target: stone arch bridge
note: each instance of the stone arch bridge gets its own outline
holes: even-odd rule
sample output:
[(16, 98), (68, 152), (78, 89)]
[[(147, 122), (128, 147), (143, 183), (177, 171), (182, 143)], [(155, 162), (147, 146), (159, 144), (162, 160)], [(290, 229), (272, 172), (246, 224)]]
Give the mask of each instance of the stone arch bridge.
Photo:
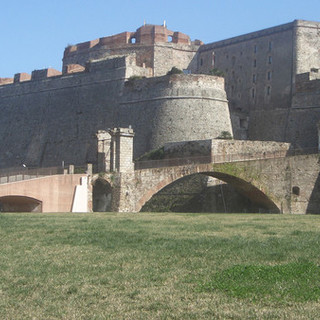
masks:
[(240, 193), (265, 211), (272, 213), (293, 213), (297, 214), (312, 213), (319, 213), (320, 197), (319, 166), (319, 154), (304, 155), (242, 161), (198, 164), (186, 164), (167, 167), (142, 169), (131, 172), (99, 174), (93, 176), (93, 186), (97, 180), (104, 180), (111, 186), (112, 196), (111, 210), (121, 212), (139, 212), (143, 206), (149, 199), (163, 188), (180, 179), (195, 174), (204, 174), (218, 179), (231, 185)]
[(170, 158), (157, 161), (133, 163), (132, 157), (134, 133), (131, 128), (115, 128), (108, 131), (98, 131), (98, 174), (92, 174), (92, 166), (89, 165), (86, 172), (81, 174), (74, 174), (72, 166), (69, 172), (64, 171), (62, 175), (54, 174), (50, 176), (43, 173), (41, 177), (29, 176), (25, 181), (21, 176), (13, 182), (9, 175), (4, 182), (0, 176), (0, 203), (2, 211), (73, 212), (102, 211), (129, 212), (139, 212), (146, 202), (165, 187), (180, 179), (193, 175), (202, 174), (216, 178), (231, 185), (242, 195), (249, 199), (257, 207), (271, 213), (293, 213), (297, 214), (312, 213), (319, 213), (320, 199), (319, 154), (313, 153), (295, 155), (289, 148), (289, 144), (256, 141), (214, 140), (198, 141), (191, 144), (194, 148), (209, 151), (206, 155), (199, 157), (184, 157), (184, 146), (188, 146), (190, 153), (190, 144), (186, 143), (173, 144), (181, 156), (179, 160)]

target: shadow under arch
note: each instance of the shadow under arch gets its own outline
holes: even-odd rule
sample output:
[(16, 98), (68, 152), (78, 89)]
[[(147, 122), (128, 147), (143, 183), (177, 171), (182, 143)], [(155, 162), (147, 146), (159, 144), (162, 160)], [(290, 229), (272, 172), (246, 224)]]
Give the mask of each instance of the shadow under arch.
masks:
[(6, 196), (0, 197), (0, 208), (1, 212), (42, 212), (42, 201), (41, 201), (37, 199), (25, 196), (13, 195), (8, 195), (10, 196)]
[(225, 173), (217, 172), (200, 172), (181, 177), (171, 181), (163, 181), (151, 190), (148, 191), (139, 202), (141, 206), (140, 210), (143, 210), (144, 205), (155, 195), (162, 190), (170, 185), (188, 177), (199, 175), (208, 176), (215, 178), (224, 182), (231, 186), (242, 196), (249, 200), (257, 210), (254, 212), (275, 213), (280, 213), (281, 211), (275, 202), (271, 199), (262, 191), (258, 188), (249, 182), (237, 177)]
[(93, 212), (110, 212), (112, 208), (112, 187), (110, 183), (106, 180), (102, 178), (98, 178), (92, 182), (93, 188), (92, 194)]
[(306, 211), (307, 214), (320, 214), (320, 174), (319, 174), (316, 180), (309, 199), (308, 204)]

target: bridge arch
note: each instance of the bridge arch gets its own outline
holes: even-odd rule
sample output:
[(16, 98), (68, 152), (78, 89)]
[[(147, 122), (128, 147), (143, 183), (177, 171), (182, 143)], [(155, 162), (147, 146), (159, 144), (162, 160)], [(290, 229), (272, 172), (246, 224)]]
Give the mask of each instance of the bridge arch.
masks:
[(42, 201), (31, 197), (18, 195), (6, 195), (8, 196), (4, 196), (0, 197), (0, 208), (2, 212), (42, 212)]
[(140, 199), (137, 204), (137, 211), (140, 211), (145, 204), (156, 194), (161, 190), (175, 182), (189, 176), (200, 174), (212, 177), (220, 180), (230, 185), (240, 194), (248, 199), (254, 204), (258, 207), (262, 209), (266, 212), (275, 213), (281, 213), (281, 205), (278, 204), (267, 195), (261, 187), (255, 185), (251, 182), (239, 177), (229, 174), (223, 172), (213, 171), (198, 171), (198, 169), (196, 173), (190, 172), (182, 172), (178, 176), (170, 175), (168, 176), (158, 183), (152, 187), (147, 190)]
[(96, 177), (92, 182), (93, 189), (92, 190), (92, 200), (93, 208), (92, 208), (94, 212), (110, 212), (112, 209), (112, 188), (111, 184), (107, 179), (100, 177)]

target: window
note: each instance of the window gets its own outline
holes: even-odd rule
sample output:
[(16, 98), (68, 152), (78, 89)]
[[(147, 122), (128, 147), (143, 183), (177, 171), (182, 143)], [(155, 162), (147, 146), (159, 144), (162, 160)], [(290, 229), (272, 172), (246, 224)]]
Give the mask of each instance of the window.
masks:
[(253, 67), (256, 67), (257, 65), (257, 60), (255, 58), (253, 62)]
[(212, 53), (212, 67), (214, 67), (215, 63), (215, 55), (216, 54)]
[(268, 63), (271, 64), (272, 64), (272, 56), (268, 56)]
[(272, 76), (272, 72), (270, 71), (268, 71), (267, 76), (267, 80), (271, 80)]
[(200, 62), (200, 66), (204, 65), (203, 64), (203, 59), (201, 57)]
[(131, 39), (130, 37), (130, 42), (131, 44), (135, 44), (136, 42), (136, 38), (132, 37)]
[(292, 192), (294, 195), (298, 195), (299, 197), (300, 193), (300, 188), (297, 186), (293, 186), (292, 188)]
[(234, 56), (232, 56), (232, 64), (233, 68), (236, 62), (236, 57)]
[(252, 81), (254, 83), (256, 83), (256, 74), (253, 74)]
[(254, 45), (254, 53), (257, 53), (257, 45)]
[(255, 94), (255, 88), (252, 88), (251, 93), (252, 98), (256, 98), (255, 97), (256, 92)]
[(273, 42), (269, 41), (269, 46), (268, 47), (270, 52), (272, 49), (272, 43)]
[(267, 92), (266, 92), (268, 96), (270, 95), (271, 91), (271, 87), (269, 86), (267, 86)]

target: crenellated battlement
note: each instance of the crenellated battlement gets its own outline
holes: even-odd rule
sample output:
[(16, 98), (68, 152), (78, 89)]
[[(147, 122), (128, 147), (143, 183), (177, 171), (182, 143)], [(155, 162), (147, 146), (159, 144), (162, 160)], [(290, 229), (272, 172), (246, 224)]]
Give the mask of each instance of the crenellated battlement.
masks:
[[(191, 45), (192, 43), (189, 36), (180, 32), (175, 32), (168, 29), (164, 26), (154, 25), (144, 25), (136, 30), (135, 32), (123, 32), (115, 35), (104, 37), (90, 41), (85, 42), (74, 45), (69, 46), (65, 49), (64, 54), (64, 58), (75, 53), (88, 50), (94, 48), (105, 46), (112, 48), (115, 48), (123, 46), (130, 46), (134, 44), (137, 45), (149, 45), (159, 43), (167, 43), (180, 44)], [(194, 44), (199, 45), (204, 44), (199, 40), (195, 40)]]
[[(126, 56), (135, 61), (128, 63), (132, 66), (136, 66), (137, 70), (131, 70), (132, 75), (138, 75), (147, 77), (164, 75), (174, 66), (183, 69), (189, 69), (189, 65), (202, 42), (198, 40), (192, 42), (189, 36), (180, 32), (175, 32), (170, 30), (164, 25), (151, 25), (147, 24), (137, 29), (135, 32), (123, 32), (118, 34), (76, 44), (67, 47), (64, 52), (62, 72), (52, 68), (48, 68), (32, 71), (31, 75), (27, 73), (16, 73), (13, 78), (0, 78), (0, 86), (20, 83), (28, 81), (34, 81), (43, 80), (49, 78), (84, 72), (95, 69), (98, 64), (104, 67), (115, 68), (111, 65), (115, 62), (115, 57), (121, 57)], [(102, 60), (109, 60), (105, 63), (92, 64)], [(158, 44), (158, 48), (155, 48), (154, 44)]]

